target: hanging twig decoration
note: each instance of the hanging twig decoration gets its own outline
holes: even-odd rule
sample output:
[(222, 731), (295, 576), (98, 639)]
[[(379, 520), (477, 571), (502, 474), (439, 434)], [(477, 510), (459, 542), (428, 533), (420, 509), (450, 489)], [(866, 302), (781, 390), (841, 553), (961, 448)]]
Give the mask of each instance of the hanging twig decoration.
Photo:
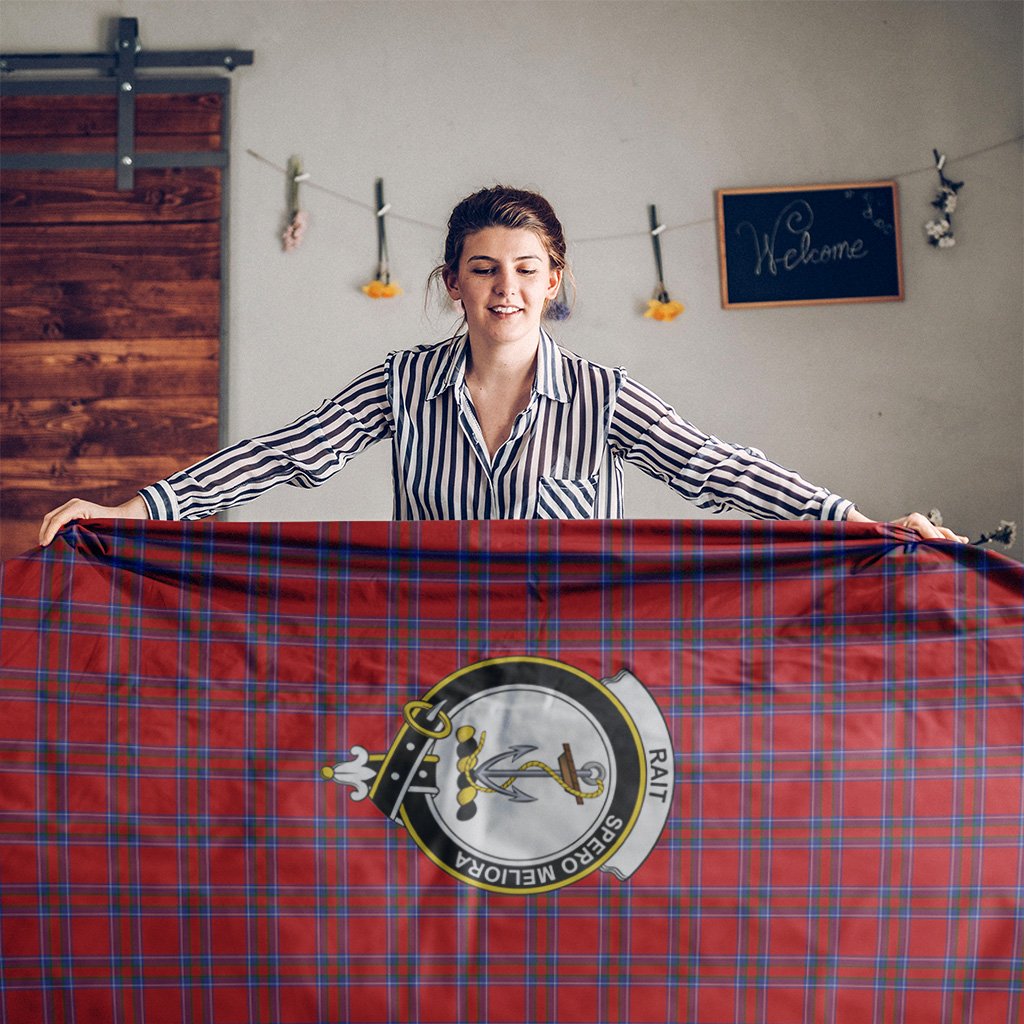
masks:
[(287, 205), (289, 216), (289, 222), (282, 236), (282, 244), (285, 252), (294, 251), (300, 244), (308, 224), (308, 215), (301, 207), (299, 199), (300, 183), (309, 179), (310, 175), (302, 170), (301, 158), (293, 155), (288, 162), (287, 174)]
[(379, 177), (375, 183), (376, 215), (378, 250), (376, 278), (361, 288), (364, 293), (373, 299), (389, 298), (401, 294), (401, 288), (396, 284), (391, 282), (385, 219), (390, 207), (384, 200), (383, 180)]
[(684, 311), (684, 306), (680, 303), (671, 300), (664, 282), (664, 274), (660, 238), (665, 229), (665, 225), (659, 223), (655, 205), (649, 205), (650, 232), (657, 274), (657, 282), (654, 292), (654, 296), (648, 303), (648, 308), (644, 314), (645, 318), (661, 321), (672, 321)]
[(957, 205), (957, 194), (965, 183), (951, 180), (944, 175), (946, 156), (933, 149), (933, 155), (941, 186), (931, 205), (941, 213), (941, 217), (928, 221), (925, 226), (929, 244), (939, 248), (951, 248), (955, 243), (952, 221), (952, 215)]

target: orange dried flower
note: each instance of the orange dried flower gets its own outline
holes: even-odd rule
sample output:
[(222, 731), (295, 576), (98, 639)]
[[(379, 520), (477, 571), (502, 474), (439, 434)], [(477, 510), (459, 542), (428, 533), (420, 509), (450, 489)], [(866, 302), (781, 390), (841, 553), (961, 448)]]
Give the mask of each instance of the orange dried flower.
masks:
[(402, 294), (402, 289), (395, 283), (386, 283), (382, 280), (376, 279), (363, 286), (361, 290), (370, 298), (377, 299), (390, 298)]
[(666, 322), (673, 320), (683, 312), (685, 308), (682, 303), (675, 301), (661, 301), (657, 299), (653, 299), (648, 302), (648, 310), (643, 314), (645, 318)]

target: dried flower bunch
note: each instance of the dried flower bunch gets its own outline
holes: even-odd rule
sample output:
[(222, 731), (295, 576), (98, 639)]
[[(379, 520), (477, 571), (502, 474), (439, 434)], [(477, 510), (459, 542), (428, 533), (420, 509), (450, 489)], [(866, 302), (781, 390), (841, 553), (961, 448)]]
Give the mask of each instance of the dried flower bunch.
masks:
[(402, 290), (396, 283), (392, 283), (378, 278), (362, 286), (361, 289), (364, 294), (373, 299), (377, 299), (390, 298), (402, 294)]
[(940, 188), (931, 205), (937, 209), (941, 215), (938, 219), (929, 220), (924, 226), (930, 244), (939, 248), (951, 248), (955, 243), (952, 222), (952, 215), (957, 205), (957, 195), (964, 182), (956, 182), (946, 177), (943, 172), (946, 157), (933, 150), (933, 154), (940, 181)]
[(362, 292), (372, 299), (387, 299), (402, 294), (402, 289), (391, 281), (390, 274), (386, 233), (385, 218), (390, 206), (384, 202), (383, 185), (382, 179), (378, 178), (375, 183), (375, 188), (378, 247), (377, 269), (375, 279), (362, 286)]
[(1002, 520), (997, 528), (989, 533), (983, 532), (978, 539), (971, 542), (974, 544), (981, 544), (993, 541), (1005, 546), (1009, 547), (1013, 545), (1016, 534), (1016, 523), (1011, 521)]
[(285, 252), (291, 252), (298, 248), (309, 223), (308, 213), (300, 208), (299, 195), (300, 183), (310, 177), (308, 173), (303, 172), (300, 158), (294, 155), (289, 161), (287, 173), (288, 194), (287, 199), (289, 215), (289, 222), (282, 235), (282, 247)]
[(302, 238), (308, 225), (308, 214), (302, 210), (295, 210), (292, 215), (291, 219), (282, 236), (282, 244), (285, 252), (292, 252), (301, 244)]
[(644, 317), (658, 321), (672, 321), (686, 309), (681, 303), (669, 300), (667, 293), (663, 293), (648, 301), (648, 309), (643, 313)]
[[(995, 542), (1010, 548), (1014, 544), (1016, 533), (1016, 522), (1001, 520), (999, 526), (994, 530), (987, 533), (983, 532), (977, 539), (970, 541), (974, 545), (979, 545), (991, 542)], [(937, 509), (932, 509), (927, 516), (928, 520), (935, 526), (943, 526), (943, 519), (941, 511)]]
[(665, 226), (659, 223), (655, 205), (649, 205), (650, 231), (658, 278), (652, 298), (648, 303), (648, 308), (643, 314), (645, 318), (663, 322), (672, 321), (684, 311), (685, 307), (681, 303), (671, 300), (664, 282), (664, 275), (660, 239), (660, 234), (665, 230)]
[(571, 314), (571, 307), (568, 301), (565, 286), (565, 277), (563, 276), (557, 295), (548, 305), (545, 311), (545, 317), (550, 320), (558, 322), (567, 320)]

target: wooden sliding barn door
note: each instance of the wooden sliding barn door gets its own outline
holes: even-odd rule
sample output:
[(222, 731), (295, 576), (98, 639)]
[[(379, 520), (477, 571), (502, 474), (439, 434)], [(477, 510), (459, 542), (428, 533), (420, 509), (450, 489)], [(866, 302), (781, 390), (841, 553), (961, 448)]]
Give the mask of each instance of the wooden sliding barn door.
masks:
[[(1, 556), (8, 557), (34, 545), (40, 517), (72, 495), (117, 504), (138, 488), (216, 449), (218, 439), (222, 170), (211, 166), (138, 170), (132, 190), (118, 191), (113, 170), (16, 170), (3, 173), (0, 235), (2, 440), (0, 474)], [(1, 143), (6, 152), (40, 148), (79, 152), (112, 147), (116, 126), (115, 97), (4, 96)], [(137, 112), (138, 151), (221, 146), (223, 95), (141, 95)]]
[[(114, 505), (144, 486), (217, 448), (220, 345), (223, 332), (222, 241), (226, 236), (229, 82), (223, 73), (253, 62), (253, 51), (155, 51), (142, 47), (136, 19), (118, 18), (113, 53), (0, 55), (0, 428), (0, 558), (34, 547), (41, 516), (73, 495)], [(214, 76), (155, 77), (154, 70), (180, 67), (219, 69)], [(39, 79), (35, 72), (93, 73), (84, 78)]]

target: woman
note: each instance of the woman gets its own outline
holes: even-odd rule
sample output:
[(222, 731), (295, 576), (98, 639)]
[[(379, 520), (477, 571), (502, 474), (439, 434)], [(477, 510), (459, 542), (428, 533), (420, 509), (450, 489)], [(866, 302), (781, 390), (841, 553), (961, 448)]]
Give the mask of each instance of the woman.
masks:
[[(463, 311), (466, 332), (441, 343), (394, 353), (313, 411), (278, 431), (239, 443), (146, 488), (120, 506), (106, 507), (75, 498), (47, 514), (40, 528), (40, 544), (47, 545), (63, 525), (77, 518), (199, 518), (251, 499), (280, 482), (307, 487), (319, 485), (372, 442), (391, 437), (395, 519), (550, 518), (613, 518), (622, 516), (622, 460), (633, 462), (702, 507), (739, 510), (759, 518), (868, 520), (850, 502), (769, 461), (762, 453), (705, 435), (621, 369), (602, 367), (559, 348), (541, 328), (541, 320), (567, 272), (562, 228), (549, 204), (538, 194), (498, 186), (475, 193), (459, 203), (450, 217), (443, 264), (432, 272)], [(893, 521), (931, 539), (966, 540), (914, 513)]]

